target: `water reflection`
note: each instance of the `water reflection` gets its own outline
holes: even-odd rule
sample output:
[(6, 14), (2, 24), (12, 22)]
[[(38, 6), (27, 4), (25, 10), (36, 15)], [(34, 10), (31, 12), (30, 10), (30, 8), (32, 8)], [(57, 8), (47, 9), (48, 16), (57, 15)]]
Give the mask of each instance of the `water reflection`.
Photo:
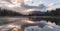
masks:
[[(45, 21), (49, 21), (51, 20), (47, 20), (40, 18), (36, 18), (24, 17), (2, 17), (4, 18), (0, 18), (0, 20), (3, 24), (1, 25), (0, 26), (0, 31), (24, 31), (26, 29), (24, 28), (31, 27), (29, 28), (37, 27), (41, 27), (38, 29), (44, 28), (42, 27), (46, 26), (50, 28), (52, 28), (56, 26), (57, 27), (58, 27), (55, 23), (47, 22)], [(29, 26), (34, 26), (32, 27)], [(5, 24), (3, 23), (7, 23)], [(48, 25), (47, 26), (47, 24), (48, 24)], [(36, 31), (36, 30), (35, 29), (35, 31)]]

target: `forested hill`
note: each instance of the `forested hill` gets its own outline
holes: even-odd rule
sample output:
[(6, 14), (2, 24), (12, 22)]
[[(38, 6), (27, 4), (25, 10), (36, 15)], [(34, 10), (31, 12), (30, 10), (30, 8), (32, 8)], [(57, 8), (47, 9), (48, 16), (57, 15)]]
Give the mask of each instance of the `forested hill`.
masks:
[(60, 16), (60, 8), (58, 8), (55, 10), (48, 11), (47, 9), (47, 12), (45, 12), (35, 11), (34, 13), (32, 12), (33, 13), (29, 15), (31, 16), (35, 16), (33, 15), (38, 16)]
[(11, 10), (3, 9), (0, 8), (0, 16), (60, 16), (60, 8), (58, 8), (58, 9), (45, 12), (35, 11), (28, 15), (24, 15), (22, 14)]
[(45, 13), (49, 16), (60, 16), (60, 8), (59, 8), (55, 10), (51, 10), (50, 12), (48, 11)]
[(19, 13), (11, 10), (3, 9), (0, 8), (0, 16), (18, 16), (23, 15)]

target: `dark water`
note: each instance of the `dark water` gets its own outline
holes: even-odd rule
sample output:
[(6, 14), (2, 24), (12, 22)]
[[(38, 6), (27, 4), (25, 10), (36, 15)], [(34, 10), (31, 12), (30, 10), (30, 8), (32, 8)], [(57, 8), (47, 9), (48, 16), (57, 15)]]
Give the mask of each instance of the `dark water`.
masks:
[(37, 18), (29, 18), (30, 20), (35, 21), (42, 21), (40, 20), (47, 21), (48, 23), (48, 21), (56, 23), (58, 25), (60, 25), (60, 18), (56, 19), (48, 18), (41, 18), (35, 17)]

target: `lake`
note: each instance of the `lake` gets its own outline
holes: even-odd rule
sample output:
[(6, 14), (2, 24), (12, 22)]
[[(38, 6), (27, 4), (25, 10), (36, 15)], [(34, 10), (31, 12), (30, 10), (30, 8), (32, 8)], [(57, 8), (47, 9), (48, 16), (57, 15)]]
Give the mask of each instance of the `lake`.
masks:
[(60, 22), (59, 21), (60, 19), (57, 19), (46, 18), (34, 17), (1, 17), (0, 20), (0, 29), (1, 31), (10, 30), (10, 31), (14, 30), (18, 30), (19, 28), (20, 31), (24, 31), (24, 29), (25, 27), (34, 26), (38, 25), (39, 26), (44, 27), (42, 26), (41, 25), (40, 21), (44, 21), (48, 22), (51, 21), (49, 22), (54, 22), (58, 25), (60, 25)]

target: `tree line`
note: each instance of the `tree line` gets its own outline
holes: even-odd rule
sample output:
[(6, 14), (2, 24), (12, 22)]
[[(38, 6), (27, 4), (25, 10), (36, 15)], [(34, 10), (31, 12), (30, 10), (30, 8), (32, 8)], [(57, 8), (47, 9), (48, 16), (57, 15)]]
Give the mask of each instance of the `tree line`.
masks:
[(51, 10), (50, 12), (48, 11), (45, 13), (49, 16), (60, 16), (60, 8), (59, 8), (55, 10)]
[(0, 16), (20, 16), (23, 15), (19, 13), (11, 10), (3, 9), (0, 8)]
[(0, 16), (60, 16), (60, 8), (58, 8), (58, 9), (45, 12), (38, 11), (32, 12), (32, 13), (28, 15), (24, 15), (18, 12), (12, 11), (13, 10), (1, 9), (0, 7)]
[(48, 11), (47, 9), (47, 12), (42, 12), (40, 11), (36, 12), (38, 11), (33, 12), (31, 12), (33, 13), (28, 15), (32, 16), (36, 15), (34, 16), (60, 16), (60, 8), (58, 8), (55, 10)]

